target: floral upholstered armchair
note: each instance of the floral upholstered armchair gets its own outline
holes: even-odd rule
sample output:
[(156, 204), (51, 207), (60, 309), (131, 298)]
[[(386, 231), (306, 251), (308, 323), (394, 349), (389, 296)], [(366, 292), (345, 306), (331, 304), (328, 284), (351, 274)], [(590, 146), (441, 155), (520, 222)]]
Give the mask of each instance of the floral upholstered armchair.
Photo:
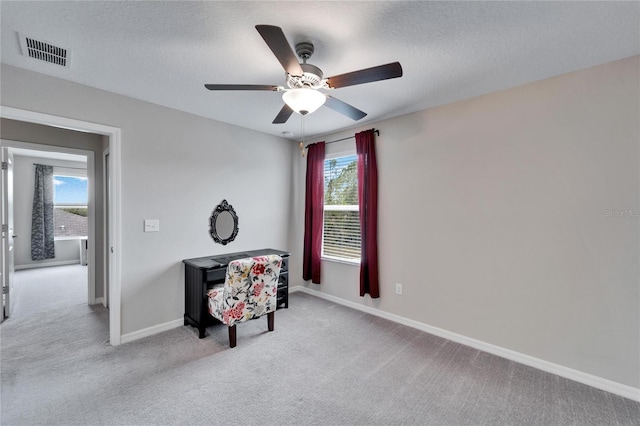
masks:
[(274, 255), (232, 260), (228, 265), (224, 284), (213, 287), (207, 291), (209, 311), (212, 316), (227, 325), (229, 329), (229, 341), (232, 348), (236, 346), (236, 323), (253, 319), (268, 314), (268, 331), (274, 331), (274, 318), (277, 302), (277, 286), (282, 260), (280, 256)]

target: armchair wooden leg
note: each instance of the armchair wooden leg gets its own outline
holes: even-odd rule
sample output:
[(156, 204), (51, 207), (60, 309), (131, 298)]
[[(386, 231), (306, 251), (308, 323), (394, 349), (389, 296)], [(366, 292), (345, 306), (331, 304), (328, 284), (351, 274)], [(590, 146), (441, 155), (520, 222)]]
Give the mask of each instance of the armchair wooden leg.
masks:
[(236, 326), (235, 324), (233, 325), (228, 327), (229, 331), (229, 339), (230, 347), (233, 348), (236, 346)]
[(273, 331), (274, 329), (274, 319), (275, 313), (274, 311), (267, 313), (268, 325), (268, 329), (269, 331)]

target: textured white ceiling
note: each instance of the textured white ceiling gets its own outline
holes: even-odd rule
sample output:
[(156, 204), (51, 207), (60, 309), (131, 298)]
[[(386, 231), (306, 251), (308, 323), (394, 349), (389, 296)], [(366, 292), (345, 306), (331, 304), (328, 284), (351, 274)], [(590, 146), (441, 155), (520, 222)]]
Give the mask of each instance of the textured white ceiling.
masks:
[[(357, 123), (325, 107), (305, 118), (305, 134), (312, 137), (460, 100), (640, 54), (640, 2), (407, 2), (385, 1), (363, 2), (298, 2), (128, 1), (41, 2), (0, 1), (2, 62), (19, 67), (263, 132), (292, 139), (300, 138), (301, 118), (295, 113), (286, 124), (271, 124), (283, 104), (278, 92), (211, 92), (202, 87), (206, 83), (227, 83), (284, 85), (284, 71), (254, 27), (258, 24), (280, 25), (292, 46), (301, 41), (312, 41), (317, 50), (309, 62), (321, 68), (326, 77), (399, 60), (405, 72), (402, 78), (333, 90), (331, 94), (369, 114)], [(67, 68), (36, 61), (21, 54), (17, 31), (71, 50), (71, 66)]]

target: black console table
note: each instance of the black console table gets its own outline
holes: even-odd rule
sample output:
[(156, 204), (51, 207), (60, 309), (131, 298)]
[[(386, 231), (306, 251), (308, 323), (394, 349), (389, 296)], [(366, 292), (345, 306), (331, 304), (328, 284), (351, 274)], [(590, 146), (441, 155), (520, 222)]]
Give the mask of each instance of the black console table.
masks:
[(224, 283), (227, 265), (233, 260), (250, 257), (262, 256), (270, 254), (275, 254), (282, 257), (282, 264), (278, 283), (277, 296), (277, 309), (288, 307), (288, 266), (290, 253), (272, 249), (262, 249), (197, 258), (186, 259), (182, 261), (185, 265), (185, 302), (184, 325), (190, 325), (199, 329), (199, 338), (205, 338), (205, 328), (218, 322), (208, 313), (207, 289), (211, 284)]

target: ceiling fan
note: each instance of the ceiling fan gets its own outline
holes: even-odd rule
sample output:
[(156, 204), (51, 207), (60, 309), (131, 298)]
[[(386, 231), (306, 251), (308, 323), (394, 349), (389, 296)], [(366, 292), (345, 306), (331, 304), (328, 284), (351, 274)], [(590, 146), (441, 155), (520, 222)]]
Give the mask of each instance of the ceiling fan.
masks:
[[(320, 68), (306, 62), (314, 52), (314, 47), (312, 43), (304, 42), (296, 44), (294, 53), (280, 27), (269, 25), (256, 25), (256, 29), (260, 34), (285, 70), (287, 87), (270, 85), (214, 84), (205, 84), (206, 89), (227, 91), (232, 90), (252, 90), (284, 92), (283, 97), (285, 104), (273, 121), (274, 124), (281, 124), (286, 122), (294, 111), (302, 115), (310, 114), (324, 104), (324, 105), (354, 120), (358, 120), (366, 116), (366, 113), (334, 97), (322, 93), (318, 89), (333, 89), (400, 77), (402, 76), (402, 68), (399, 62), (391, 63), (325, 78)], [(303, 61), (299, 64), (296, 54)]]

